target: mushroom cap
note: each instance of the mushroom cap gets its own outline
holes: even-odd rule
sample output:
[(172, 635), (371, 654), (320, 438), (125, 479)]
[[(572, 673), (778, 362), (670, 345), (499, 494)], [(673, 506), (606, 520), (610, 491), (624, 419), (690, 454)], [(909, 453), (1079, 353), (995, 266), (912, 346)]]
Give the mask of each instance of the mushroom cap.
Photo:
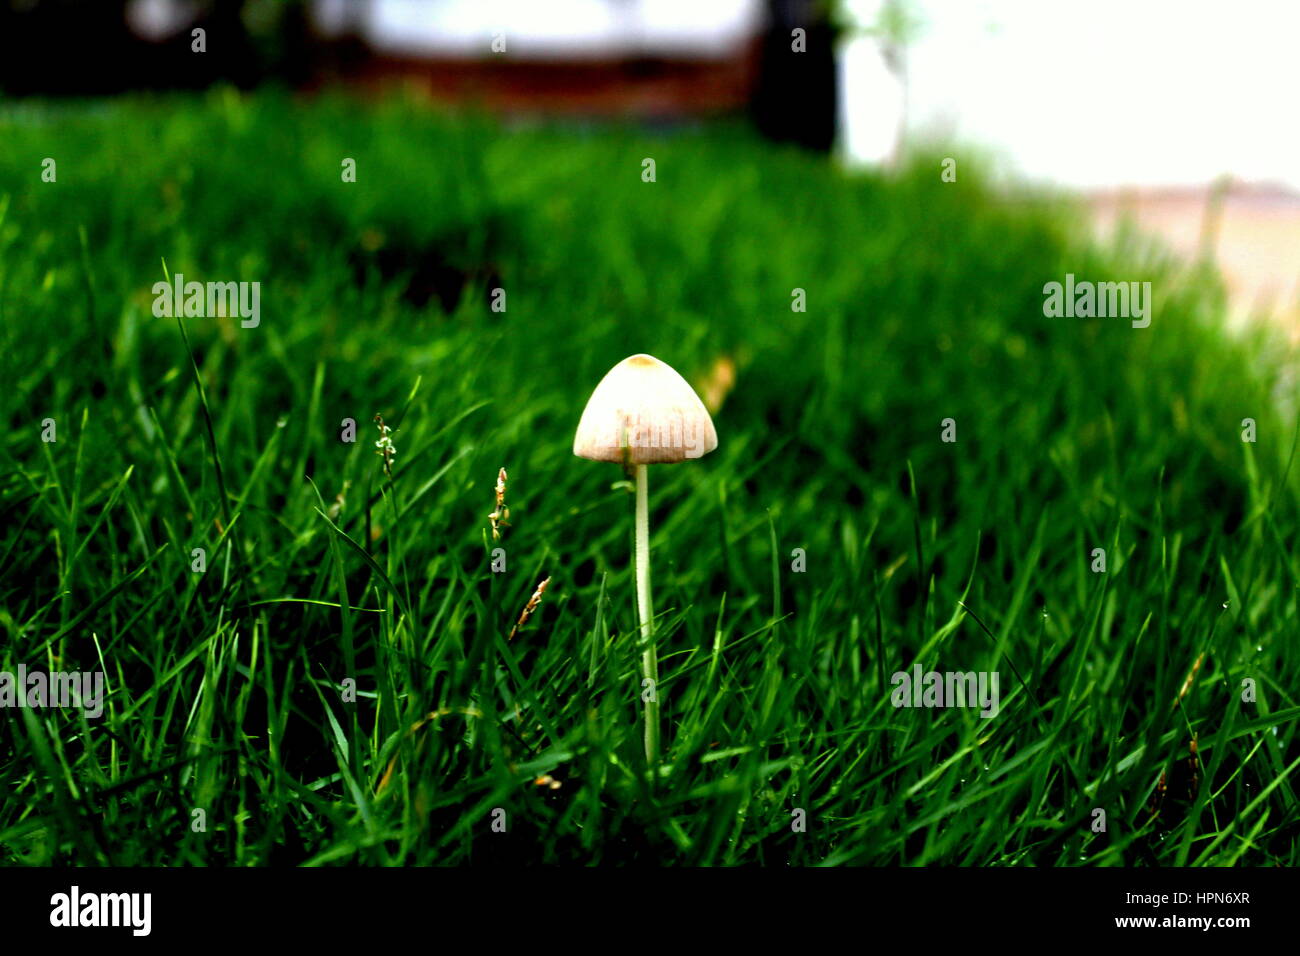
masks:
[(706, 408), (691, 386), (669, 365), (647, 354), (638, 354), (625, 359), (612, 368), (597, 385), (585, 407), (576, 432), (573, 449), (575, 455), (594, 460), (632, 464), (673, 463), (699, 457), (717, 448), (716, 431)]

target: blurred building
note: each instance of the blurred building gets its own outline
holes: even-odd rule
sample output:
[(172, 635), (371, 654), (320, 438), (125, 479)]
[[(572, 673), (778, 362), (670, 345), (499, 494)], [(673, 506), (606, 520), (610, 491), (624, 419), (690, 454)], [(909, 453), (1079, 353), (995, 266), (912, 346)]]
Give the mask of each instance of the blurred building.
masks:
[(350, 76), (373, 86), (401, 79), (447, 103), (471, 102), (496, 111), (671, 118), (751, 111), (762, 133), (826, 151), (834, 142), (836, 89), (833, 34), (828, 3), (809, 0), (554, 0), (541, 5), (530, 0), (377, 0), (361, 4), (344, 0), (323, 0), (314, 7), (315, 22), (323, 36), (359, 42), (372, 53)]
[(823, 0), (531, 0), (0, 0), (0, 91), (7, 95), (111, 94), (136, 89), (198, 88), (222, 81), (246, 88), (271, 81), (310, 89), (341, 82), (380, 92), (396, 84), (426, 93), (432, 101), (504, 112), (670, 119), (749, 112), (765, 135), (827, 151), (835, 136), (836, 79), (830, 3)]

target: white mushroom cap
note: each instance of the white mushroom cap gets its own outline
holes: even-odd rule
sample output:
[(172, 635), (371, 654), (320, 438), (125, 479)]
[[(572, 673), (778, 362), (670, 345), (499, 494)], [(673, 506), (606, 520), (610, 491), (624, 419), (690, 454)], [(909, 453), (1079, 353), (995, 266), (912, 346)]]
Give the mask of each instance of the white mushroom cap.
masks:
[(717, 448), (716, 431), (706, 408), (689, 384), (671, 367), (650, 355), (638, 354), (625, 359), (610, 370), (596, 387), (588, 401), (577, 428), (573, 450), (575, 455), (594, 460), (633, 464), (671, 463), (699, 457)]

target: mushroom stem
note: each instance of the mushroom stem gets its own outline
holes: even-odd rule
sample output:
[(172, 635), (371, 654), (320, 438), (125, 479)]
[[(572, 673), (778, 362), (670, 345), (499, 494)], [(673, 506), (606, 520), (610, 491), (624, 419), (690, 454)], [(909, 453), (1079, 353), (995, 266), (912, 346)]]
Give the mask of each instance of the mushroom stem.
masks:
[(636, 498), (635, 535), (635, 566), (637, 593), (643, 651), (643, 677), (651, 681), (650, 695), (645, 701), (645, 720), (644, 741), (647, 761), (652, 765), (656, 762), (659, 742), (659, 721), (657, 656), (653, 638), (653, 611), (650, 582), (648, 500), (648, 469), (646, 464), (637, 464), (635, 471)]

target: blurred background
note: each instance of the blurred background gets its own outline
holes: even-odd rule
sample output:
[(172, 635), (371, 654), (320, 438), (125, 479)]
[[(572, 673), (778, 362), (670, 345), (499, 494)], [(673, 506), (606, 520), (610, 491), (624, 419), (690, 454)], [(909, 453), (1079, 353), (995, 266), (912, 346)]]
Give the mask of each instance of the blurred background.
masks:
[[(744, 114), (766, 138), (832, 154), (848, 165), (890, 165), (919, 145), (981, 151), (1020, 181), (1050, 184), (1081, 192), (1100, 236), (1135, 222), (1190, 258), (1212, 257), (1225, 274), (1234, 323), (1265, 311), (1300, 337), (1300, 130), (1294, 120), (1300, 65), (1291, 48), (1300, 30), (1300, 6), (1268, 0), (1244, 0), (1229, 7), (1162, 0), (609, 0), (220, 0), (4, 0), (0, 5), (0, 87), (7, 96), (108, 94), (140, 89), (199, 88), (223, 81), (245, 89), (270, 82), (306, 91), (342, 84), (378, 94), (396, 85), (417, 92), (434, 105), (488, 110), (510, 118), (628, 119), (662, 125)], [(205, 30), (203, 55), (194, 55), (195, 29)]]

